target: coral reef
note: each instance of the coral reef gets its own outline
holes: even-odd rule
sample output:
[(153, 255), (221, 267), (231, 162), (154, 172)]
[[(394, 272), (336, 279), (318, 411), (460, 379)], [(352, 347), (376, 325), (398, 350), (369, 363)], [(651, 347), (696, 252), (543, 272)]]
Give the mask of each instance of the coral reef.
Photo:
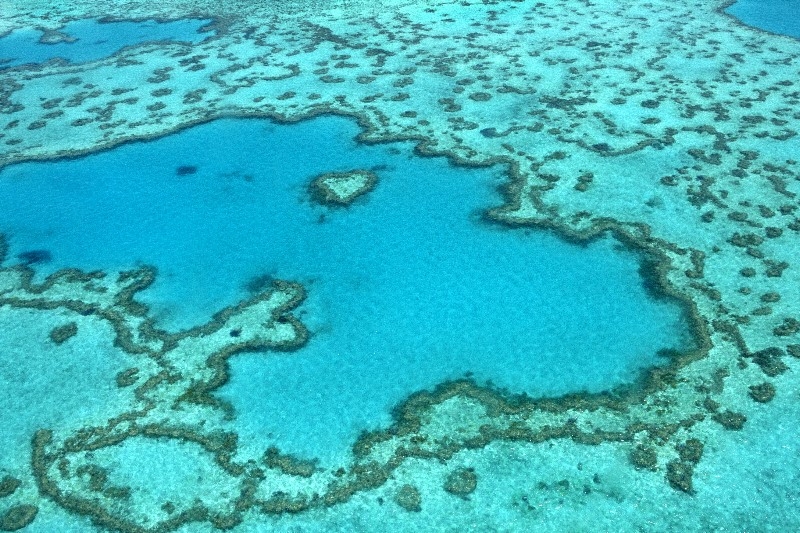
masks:
[(56, 344), (62, 344), (74, 336), (78, 333), (78, 328), (76, 322), (71, 322), (69, 323), (55, 328), (51, 331), (49, 336), (52, 342)]
[[(510, 177), (502, 189), (505, 204), (483, 216), (512, 228), (549, 228), (578, 243), (609, 231), (645, 256), (644, 281), (654, 294), (677, 299), (685, 306), (697, 347), (688, 353), (668, 354), (665, 366), (648, 371), (637, 385), (600, 394), (574, 394), (559, 398), (529, 398), (458, 379), (415, 394), (395, 409), (391, 427), (364, 433), (353, 446), (353, 461), (328, 471), (265, 445), (250, 457), (230, 428), (236, 413), (213, 393), (228, 380), (227, 359), (246, 350), (287, 351), (303, 345), (309, 334), (291, 312), (304, 297), (303, 287), (267, 277), (252, 285), (252, 298), (217, 313), (207, 325), (172, 334), (160, 330), (148, 309), (132, 297), (153, 283), (155, 272), (147, 267), (121, 273), (89, 273), (64, 269), (35, 284), (32, 268), (50, 259), (46, 251), (25, 252), (17, 265), (0, 268), (0, 308), (69, 313), (76, 321), (52, 330), (52, 342), (65, 342), (87, 323), (110, 327), (116, 345), (136, 359), (136, 367), (108, 378), (135, 397), (129, 409), (101, 423), (93, 421), (77, 432), (48, 427), (32, 436), (32, 463), (22, 486), (35, 483), (41, 496), (103, 527), (119, 531), (174, 530), (195, 521), (230, 528), (252, 513), (286, 515), (335, 506), (388, 483), (406, 461), (447, 461), (463, 450), (479, 450), (497, 442), (534, 446), (566, 440), (583, 445), (619, 445), (642, 477), (663, 466), (668, 485), (681, 493), (694, 494), (693, 474), (707, 442), (744, 427), (753, 409), (769, 409), (777, 386), (792, 382), (800, 353), (800, 295), (795, 257), (800, 223), (797, 200), (800, 189), (797, 96), (798, 43), (745, 28), (719, 12), (723, 4), (655, 0), (640, 9), (670, 24), (647, 24), (636, 9), (561, 1), (548, 3), (430, 2), (422, 9), (400, 5), (365, 16), (359, 7), (340, 11), (246, 4), (247, 17), (232, 16), (213, 2), (198, 2), (192, 9), (214, 18), (215, 36), (200, 43), (149, 43), (79, 67), (57, 62), (0, 70), (0, 165), (76, 156), (166, 134), (224, 116), (265, 117), (286, 124), (330, 113), (353, 117), (363, 129), (358, 142), (414, 141), (419, 156), (447, 156), (453, 163), (470, 166), (505, 165)], [(134, 439), (150, 439), (155, 447), (171, 445), (194, 451), (216, 475), (234, 478), (239, 488), (206, 503), (187, 502), (177, 493), (159, 503), (154, 522), (146, 522), (133, 506), (137, 490), (110, 483), (116, 469), (89, 470), (87, 454), (97, 454)], [(375, 173), (359, 171), (318, 176), (309, 187), (316, 202), (345, 206), (375, 186)], [(188, 14), (172, 2), (129, 4), (79, 0), (64, 7), (63, 17), (78, 19), (101, 9), (119, 19), (180, 17)], [(2, 33), (20, 27), (41, 27), (48, 39), (58, 39), (59, 21), (44, 8), (19, 4), (5, 6)], [(444, 490), (464, 498), (477, 489), (476, 472), (461, 468), (447, 475)], [(4, 513), (0, 528), (21, 528), (36, 518), (37, 506), (20, 503)], [(408, 511), (421, 509), (419, 489), (403, 483), (394, 501)], [(23, 492), (13, 478), (4, 478), (0, 491)], [(186, 180), (199, 170), (187, 163), (174, 170)], [(0, 238), (0, 259), (6, 259), (7, 244)]]
[(464, 498), (470, 495), (477, 488), (478, 478), (473, 468), (463, 468), (451, 472), (446, 478), (444, 484), (444, 489), (451, 494)]
[(355, 171), (325, 173), (314, 178), (309, 186), (310, 193), (315, 202), (325, 205), (334, 206), (348, 206), (359, 197), (370, 191), (376, 186), (378, 179), (374, 172), (366, 170), (353, 170)]
[(419, 490), (415, 487), (409, 484), (405, 484), (399, 488), (395, 494), (394, 499), (395, 503), (407, 511), (412, 512), (417, 512), (421, 511), (421, 505), (422, 499)]

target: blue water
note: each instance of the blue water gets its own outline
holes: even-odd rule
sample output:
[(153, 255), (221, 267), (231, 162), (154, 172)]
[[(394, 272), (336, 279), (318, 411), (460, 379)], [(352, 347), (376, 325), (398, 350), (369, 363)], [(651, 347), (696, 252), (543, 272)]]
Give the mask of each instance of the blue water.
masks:
[(76, 40), (72, 42), (62, 42), (50, 44), (41, 43), (42, 32), (34, 29), (18, 29), (5, 36), (0, 38), (0, 67), (11, 67), (27, 64), (37, 64), (56, 58), (60, 58), (73, 63), (89, 62), (107, 57), (126, 47), (154, 41), (177, 41), (197, 43), (208, 37), (209, 33), (199, 33), (200, 29), (211, 21), (207, 19), (186, 19), (164, 22), (158, 22), (151, 20), (134, 22), (130, 21), (106, 22), (90, 19), (71, 21), (59, 31)]
[(738, 0), (725, 11), (748, 25), (777, 34), (781, 34), (800, 39), (800, 0)]
[[(356, 143), (357, 125), (342, 118), (327, 117), (283, 127), (260, 119), (223, 119), (153, 141), (129, 144), (81, 159), (16, 165), (0, 170), (0, 230), (9, 236), (11, 262), (35, 262), (40, 276), (66, 266), (120, 271), (144, 263), (159, 267), (157, 283), (141, 295), (163, 325), (176, 330), (203, 322), (220, 308), (247, 297), (250, 281), (260, 276), (301, 281), (309, 295), (297, 314), (313, 333), (307, 346), (294, 353), (244, 353), (231, 359), (232, 379), (219, 393), (235, 405), (243, 441), (269, 441), (295, 453), (331, 459), (348, 448), (360, 430), (388, 423), (390, 408), (412, 392), (472, 373), (476, 380), (539, 396), (585, 390), (600, 391), (635, 379), (642, 368), (662, 363), (658, 349), (687, 346), (688, 332), (679, 308), (672, 302), (650, 299), (643, 288), (637, 257), (609, 236), (584, 247), (568, 243), (550, 232), (506, 229), (480, 220), (481, 210), (501, 202), (495, 188), (506, 178), (502, 167), (478, 170), (453, 167), (444, 159), (414, 157), (411, 143), (367, 146)], [(318, 173), (370, 167), (380, 176), (377, 188), (348, 208), (331, 210), (308, 201), (307, 185)]]

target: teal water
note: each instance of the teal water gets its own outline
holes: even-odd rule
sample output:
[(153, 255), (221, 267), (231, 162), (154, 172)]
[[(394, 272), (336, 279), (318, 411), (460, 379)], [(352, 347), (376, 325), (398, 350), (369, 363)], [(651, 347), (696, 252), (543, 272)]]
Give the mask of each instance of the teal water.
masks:
[(186, 19), (162, 22), (152, 20), (103, 22), (98, 20), (86, 19), (69, 22), (59, 31), (69, 37), (69, 42), (45, 43), (39, 42), (43, 35), (41, 31), (33, 29), (18, 29), (0, 38), (0, 67), (6, 68), (29, 64), (37, 64), (56, 58), (60, 58), (72, 63), (80, 63), (98, 60), (109, 56), (126, 47), (156, 41), (177, 41), (197, 43), (208, 37), (209, 33), (200, 33), (201, 29), (211, 21), (207, 19)]
[[(250, 353), (231, 359), (232, 380), (218, 393), (235, 406), (243, 439), (265, 439), (295, 453), (331, 460), (345, 452), (361, 430), (388, 424), (390, 408), (415, 391), (466, 375), (517, 392), (549, 396), (580, 391), (596, 392), (634, 381), (644, 368), (663, 363), (659, 349), (687, 347), (690, 335), (679, 307), (672, 301), (651, 299), (639, 275), (639, 257), (608, 236), (585, 246), (568, 243), (550, 232), (506, 229), (481, 219), (482, 211), (501, 202), (495, 188), (506, 178), (502, 168), (468, 169), (451, 166), (445, 159), (414, 157), (411, 143), (367, 146), (356, 142), (357, 125), (343, 118), (326, 117), (288, 126), (257, 119), (223, 119), (153, 141), (129, 144), (98, 154), (66, 161), (12, 165), (0, 171), (0, 230), (8, 236), (11, 262), (34, 264), (40, 277), (63, 267), (116, 271), (146, 263), (158, 267), (158, 281), (139, 298), (151, 306), (161, 326), (176, 330), (204, 322), (217, 310), (247, 297), (261, 279), (297, 280), (307, 287), (308, 297), (297, 313), (312, 333), (308, 345), (293, 353)], [(330, 209), (310, 203), (306, 186), (318, 173), (370, 167), (380, 176), (377, 188), (347, 209)]]
[[(62, 428), (68, 431), (76, 431), (84, 425), (103, 425), (108, 418), (126, 410), (132, 401), (133, 391), (120, 390), (112, 379), (116, 373), (127, 368), (133, 361), (113, 345), (113, 331), (104, 325), (91, 332), (85, 331), (60, 347), (51, 342), (48, 336), (52, 328), (63, 325), (66, 320), (61, 312), (49, 313), (30, 310), (11, 310), (5, 307), (0, 315), (0, 428), (0, 479), (6, 474), (26, 480), (30, 468), (31, 438), (37, 430), (45, 428)], [(23, 531), (88, 531), (87, 527), (77, 527), (83, 521), (62, 515), (56, 524), (43, 522)], [(9, 504), (8, 499), (0, 499), (0, 513), (4, 513)], [(72, 524), (77, 524), (75, 530), (67, 527)]]
[[(360, 431), (389, 425), (391, 408), (414, 391), (466, 375), (518, 392), (550, 396), (578, 390), (597, 391), (634, 380), (642, 368), (663, 363), (656, 350), (690, 343), (678, 307), (643, 291), (636, 255), (607, 236), (584, 247), (571, 246), (549, 232), (506, 229), (480, 219), (481, 211), (502, 202), (495, 187), (506, 179), (503, 167), (475, 170), (414, 156), (408, 143), (365, 146), (352, 140), (358, 130), (351, 121), (327, 117), (286, 127), (261, 120), (220, 120), (147, 143), (137, 143), (81, 158), (0, 168), (0, 229), (12, 246), (3, 267), (20, 262), (37, 269), (37, 279), (66, 266), (115, 271), (152, 263), (160, 269), (157, 284), (138, 298), (150, 305), (160, 324), (174, 331), (204, 322), (218, 309), (250, 296), (275, 278), (301, 281), (309, 295), (296, 313), (312, 332), (308, 345), (294, 353), (242, 353), (231, 359), (232, 380), (216, 394), (233, 403), (238, 417), (224, 424), (205, 409), (162, 402), (167, 425), (186, 424), (202, 433), (222, 427), (240, 433), (238, 460), (257, 459), (268, 445), (321, 460), (320, 479), (288, 479), (269, 469), (257, 495), (325, 492), (328, 475), (353, 465), (344, 455)], [(790, 370), (779, 376), (764, 375), (716, 326), (715, 317), (738, 324), (750, 349), (800, 343), (800, 336), (775, 337), (772, 328), (785, 317), (799, 317), (800, 294), (792, 241), (797, 213), (784, 214), (796, 201), (795, 139), (780, 142), (737, 121), (743, 113), (763, 116), (798, 132), (795, 86), (774, 81), (796, 79), (798, 52), (791, 39), (743, 27), (732, 18), (765, 31), (800, 38), (798, 1), (741, 0), (719, 15), (717, 5), (671, 2), (624, 6), (615, 3), (423, 2), (396, 13), (373, 1), (351, 22), (340, 16), (302, 16), (271, 27), (303, 42), (296, 20), (319, 25), (317, 52), (288, 55), (306, 74), (346, 53), (357, 63), (372, 46), (389, 50), (408, 64), (389, 63), (367, 95), (400, 67), (417, 67), (416, 84), (431, 82), (432, 90), (403, 102), (437, 127), (449, 116), (433, 103), (464, 76), (481, 78), (481, 72), (459, 67), (459, 58), (483, 53), (492, 96), (500, 71), (515, 67), (542, 78), (535, 86), (542, 95), (584, 88), (561, 78), (559, 59), (579, 76), (607, 76), (620, 91), (636, 93), (629, 108), (604, 105), (604, 92), (584, 91), (587, 112), (608, 113), (626, 129), (640, 117), (638, 96), (675, 84), (681, 104), (732, 108), (730, 120), (680, 116), (667, 98), (653, 115), (681, 129), (667, 157), (651, 157), (656, 147), (618, 157), (583, 159), (572, 152), (574, 145), (547, 139), (540, 156), (556, 145), (597, 175), (587, 194), (571, 193), (573, 174), (559, 174), (566, 193), (545, 200), (598, 206), (597, 216), (613, 213), (618, 199), (645, 199), (651, 211), (631, 210), (622, 219), (653, 224), (653, 236), (678, 236), (672, 244), (706, 251), (705, 278), (723, 300), (697, 299), (715, 341), (710, 357), (679, 372), (677, 386), (610, 416), (605, 409), (576, 413), (581, 429), (611, 429), (649, 420), (659, 427), (638, 432), (634, 441), (587, 446), (566, 437), (536, 444), (502, 440), (440, 460), (407, 458), (384, 485), (329, 508), (272, 517), (248, 510), (234, 532), (668, 531), (800, 532), (800, 390), (797, 385), (797, 358), (783, 357)], [(134, 387), (118, 388), (114, 375), (147, 362), (116, 347), (108, 323), (71, 312), (17, 309), (0, 305), (0, 474), (22, 479), (19, 491), (0, 498), (0, 521), (15, 504), (35, 504), (40, 512), (25, 533), (122, 531), (101, 526), (52, 500), (32, 476), (31, 436), (37, 429), (52, 428), (58, 441), (134, 408)], [(175, 439), (131, 439), (54, 464), (51, 478), (149, 532), (171, 529), (157, 523), (201, 503), (227, 511), (236, 508), (244, 480), (222, 472), (198, 446)], [(256, 54), (262, 63), (283, 57), (250, 31), (275, 24), (256, 4), (191, 2), (185, 17), (197, 17), (203, 8), (229, 10), (231, 29), (191, 51), (209, 55), (208, 72), (175, 73), (167, 85), (174, 90), (216, 87), (203, 76), (222, 71), (244, 83), (257, 79), (255, 106), (242, 90), (208, 104), (255, 111), (272, 104), (300, 110), (306, 93), (343, 94), (359, 109), (353, 85), (284, 82), (299, 95), (279, 104), (268, 95), (283, 92), (251, 71), (235, 70)], [(142, 69), (111, 69), (115, 61), (82, 64), (152, 38), (84, 34), (75, 44), (39, 44), (40, 32), (19, 30), (0, 40), (39, 51), (63, 50), (98, 54), (52, 74), (6, 68), (0, 52), (0, 79), (4, 95), (27, 109), (7, 115), (6, 148), (13, 158), (38, 99), (62, 92), (65, 70), (109, 94), (124, 76), (164, 66), (175, 45), (136, 55)], [(702, 123), (724, 133), (731, 150), (720, 152), (722, 166), (693, 155), (695, 172), (712, 176), (721, 199), (696, 212), (717, 213), (712, 225), (698, 223), (693, 210), (674, 210), (671, 198), (697, 200), (696, 185), (688, 180), (666, 190), (655, 182), (665, 168), (687, 164), (686, 149), (708, 149), (714, 139), (692, 133)], [(305, 185), (319, 172), (371, 167), (381, 178), (377, 188), (348, 209), (332, 210), (310, 203)], [(781, 277), (743, 277), (734, 251), (725, 243), (736, 230), (762, 235), (761, 225), (790, 226), (763, 244), (764, 253), (793, 263)], [(522, 95), (512, 108), (499, 93), (468, 118), (496, 125), (512, 114), (516, 124), (550, 115), (546, 129), (567, 126), (537, 95)], [(692, 495), (669, 487), (668, 467), (686, 438), (701, 439), (704, 453), (694, 470)], [(108, 486), (132, 488), (131, 498), (113, 499), (90, 490), (87, 476), (59, 474), (86, 461), (108, 468)], [(462, 437), (473, 415), (444, 404), (443, 421), (421, 435), (429, 442)], [(479, 479), (474, 493), (460, 498), (442, 489), (448, 474), (461, 467), (474, 469)], [(705, 397), (748, 417), (743, 429), (731, 432), (714, 421)], [(654, 471), (632, 467), (630, 452), (639, 441), (658, 447), (659, 465)], [(392, 500), (405, 482), (421, 490), (421, 511), (407, 513)], [(48, 140), (67, 133), (56, 120), (32, 135), (34, 153), (52, 153)], [(744, 149), (758, 152), (746, 179), (732, 180), (725, 170)], [(49, 339), (50, 330), (74, 319), (79, 335), (58, 346)], [(397, 25), (439, 34), (418, 52)], [(765, 405), (750, 399), (748, 386), (774, 383), (777, 396)], [(209, 36), (190, 23), (174, 40), (197, 42)], [(129, 4), (139, 13), (178, 9), (169, 2)], [(694, 414), (697, 423), (662, 441), (662, 431)], [(208, 523), (190, 523), (176, 529), (186, 533), (220, 531)], [(781, 293), (769, 316), (761, 314), (767, 290)], [(743, 222), (726, 209), (748, 210), (770, 206)], [(435, 78), (449, 60), (459, 72), (456, 79)], [(52, 2), (42, 24), (67, 18)], [(23, 2), (0, 2), (0, 13), (26, 10)], [(344, 35), (369, 48), (350, 50), (334, 38)], [(122, 6), (98, 1), (91, 18)], [(397, 105), (377, 99), (371, 105), (391, 116)], [(630, 59), (639, 72), (632, 79), (617, 70)], [(308, 12), (359, 0), (305, 5)], [(507, 140), (518, 151), (530, 147), (510, 132)], [(143, 110), (124, 114), (129, 123), (146, 119)], [(553, 21), (560, 40), (542, 36)], [(283, 13), (304, 2), (278, 2)], [(724, 82), (721, 67), (739, 77)], [(737, 104), (739, 93), (760, 96)], [(789, 194), (775, 193), (785, 177)], [(620, 44), (633, 47), (622, 56), (614, 48)], [(707, 97), (697, 82), (712, 83)], [(77, 2), (69, 13), (90, 9)]]
[(777, 34), (781, 34), (800, 39), (800, 0), (738, 0), (725, 10), (729, 14), (735, 17), (747, 25)]

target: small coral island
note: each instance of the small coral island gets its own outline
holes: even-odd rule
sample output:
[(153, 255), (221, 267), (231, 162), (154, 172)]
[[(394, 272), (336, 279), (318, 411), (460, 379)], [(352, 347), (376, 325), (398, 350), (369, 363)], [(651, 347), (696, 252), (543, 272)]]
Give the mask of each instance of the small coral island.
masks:
[(372, 190), (377, 184), (377, 176), (373, 171), (359, 169), (345, 172), (331, 172), (318, 175), (310, 184), (310, 191), (313, 200), (320, 204), (330, 206), (348, 206), (358, 197)]

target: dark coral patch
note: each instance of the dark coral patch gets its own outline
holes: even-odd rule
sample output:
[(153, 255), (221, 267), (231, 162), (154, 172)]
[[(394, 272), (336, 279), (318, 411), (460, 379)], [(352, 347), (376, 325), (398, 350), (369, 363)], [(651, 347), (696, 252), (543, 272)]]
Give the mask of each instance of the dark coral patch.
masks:
[(29, 251), (23, 252), (17, 255), (17, 258), (26, 266), (46, 263), (52, 261), (52, 254), (46, 250), (31, 250)]
[(631, 452), (629, 458), (634, 467), (638, 469), (645, 469), (654, 470), (657, 466), (657, 452), (653, 447), (644, 445), (637, 445)]
[(704, 447), (702, 442), (695, 438), (690, 438), (685, 443), (677, 445), (676, 449), (681, 460), (685, 462), (695, 464), (699, 462), (702, 456)]
[(691, 463), (687, 463), (677, 460), (673, 460), (668, 463), (667, 466), (666, 478), (672, 488), (690, 494), (694, 494), (692, 478), (693, 474), (693, 466)]
[(745, 415), (728, 410), (723, 412), (714, 414), (712, 418), (726, 429), (733, 430), (741, 430), (743, 427), (747, 419)]
[(272, 288), (275, 280), (274, 276), (270, 274), (262, 274), (249, 279), (245, 284), (245, 289), (252, 294), (258, 294)]
[(70, 323), (54, 328), (49, 335), (51, 341), (58, 345), (62, 344), (77, 334), (78, 330), (77, 324), (74, 322), (70, 322)]
[(0, 482), (0, 498), (8, 497), (14, 493), (22, 482), (18, 479), (10, 476), (5, 476)]
[(411, 484), (404, 484), (394, 496), (395, 503), (407, 511), (412, 512), (417, 512), (421, 511), (421, 496), (419, 490)]
[(315, 461), (300, 459), (288, 454), (282, 454), (277, 447), (272, 446), (267, 449), (262, 460), (267, 467), (277, 469), (288, 475), (307, 478), (312, 476), (317, 469)]
[(477, 486), (477, 476), (473, 468), (469, 468), (457, 470), (449, 474), (445, 480), (444, 489), (450, 493), (460, 497), (465, 498), (475, 490)]
[(7, 510), (0, 520), (0, 530), (5, 531), (14, 531), (22, 529), (32, 523), (38, 512), (38, 506), (27, 505), (16, 505)]
[(175, 172), (177, 176), (183, 176), (195, 174), (198, 170), (198, 167), (190, 165), (183, 165), (178, 167), (177, 167)]
[(748, 395), (755, 401), (761, 403), (768, 403), (773, 399), (776, 393), (775, 387), (771, 383), (765, 382), (760, 384), (751, 386), (749, 388)]
[(800, 320), (793, 318), (785, 318), (781, 324), (773, 329), (773, 334), (780, 337), (785, 336), (791, 336), (795, 334), (800, 331)]
[(133, 385), (137, 381), (139, 374), (139, 369), (134, 367), (119, 372), (115, 377), (116, 385), (121, 388), (127, 387)]
[(782, 349), (775, 347), (771, 347), (753, 353), (748, 356), (757, 364), (766, 375), (772, 377), (778, 376), (788, 370), (788, 366), (781, 360), (784, 354)]

